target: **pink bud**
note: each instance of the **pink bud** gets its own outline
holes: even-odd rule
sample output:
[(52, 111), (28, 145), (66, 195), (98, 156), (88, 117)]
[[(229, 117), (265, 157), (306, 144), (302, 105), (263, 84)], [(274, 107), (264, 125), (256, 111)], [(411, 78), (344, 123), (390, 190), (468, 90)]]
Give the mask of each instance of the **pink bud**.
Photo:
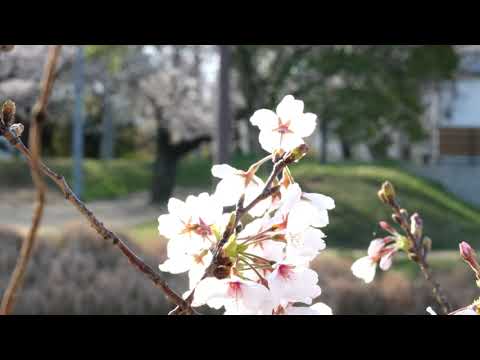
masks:
[(475, 261), (476, 254), (472, 247), (466, 242), (462, 242), (459, 246), (460, 250), (460, 253), (464, 260), (470, 263), (472, 260)]
[(472, 269), (475, 273), (478, 279), (479, 278), (480, 280), (480, 267), (476, 259), (476, 254), (473, 248), (466, 242), (462, 242), (459, 246), (460, 250), (460, 253), (462, 257)]
[(397, 232), (391, 225), (384, 221), (380, 221), (382, 222), (379, 222), (379, 226), (384, 230), (388, 232), (393, 235), (396, 234), (397, 234)]

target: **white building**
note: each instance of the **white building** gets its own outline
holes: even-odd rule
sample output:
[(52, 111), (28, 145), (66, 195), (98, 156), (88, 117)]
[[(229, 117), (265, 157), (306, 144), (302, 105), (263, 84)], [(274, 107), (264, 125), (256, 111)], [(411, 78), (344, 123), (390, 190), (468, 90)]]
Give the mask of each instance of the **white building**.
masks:
[(431, 101), (427, 117), (428, 125), (427, 129), (431, 130), (430, 151), (434, 163), (459, 163), (474, 165), (480, 161), (480, 45), (457, 45), (457, 50), (461, 56), (459, 70), (454, 80), (440, 85), (430, 96)]

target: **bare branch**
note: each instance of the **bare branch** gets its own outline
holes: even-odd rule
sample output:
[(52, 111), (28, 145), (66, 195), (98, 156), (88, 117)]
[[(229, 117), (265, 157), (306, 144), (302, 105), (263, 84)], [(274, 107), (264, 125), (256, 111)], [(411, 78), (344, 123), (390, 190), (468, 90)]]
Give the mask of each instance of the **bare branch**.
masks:
[[(153, 283), (163, 291), (169, 301), (175, 304), (186, 313), (194, 313), (189, 304), (179, 295), (169, 287), (167, 283), (161, 278), (159, 274), (134, 253), (115, 233), (108, 229), (76, 195), (71, 189), (64, 177), (58, 174), (52, 170), (41, 161), (39, 163), (40, 171), (54, 182), (61, 190), (66, 198), (86, 219), (94, 230), (104, 239), (112, 242), (128, 259), (131, 265), (148, 277)], [(30, 168), (32, 165), (32, 157), (30, 152), (19, 138), (14, 135), (9, 129), (0, 128), (0, 134), (6, 138), (12, 146), (19, 150), (26, 159)]]
[(394, 195), (382, 198), (382, 201), (391, 207), (394, 213), (394, 218), (403, 230), (412, 245), (409, 251), (409, 258), (416, 263), (417, 263), (426, 281), (431, 285), (433, 294), (437, 302), (441, 307), (444, 314), (447, 315), (450, 311), (450, 306), (440, 286), (433, 276), (428, 264), (422, 242), (414, 236), (409, 225), (402, 209), (396, 200)]
[(50, 47), (45, 65), (40, 94), (32, 111), (32, 118), (29, 136), (29, 144), (31, 151), (31, 174), (36, 190), (36, 203), (33, 215), (32, 224), (27, 236), (23, 241), (18, 260), (6, 290), (4, 294), (0, 308), (0, 315), (6, 315), (12, 313), (16, 300), (16, 296), (22, 285), (35, 242), (45, 206), (45, 185), (39, 169), (39, 163), (41, 156), (41, 128), (45, 115), (46, 108), (51, 92), (53, 86), (55, 69), (57, 64), (61, 49), (61, 45)]

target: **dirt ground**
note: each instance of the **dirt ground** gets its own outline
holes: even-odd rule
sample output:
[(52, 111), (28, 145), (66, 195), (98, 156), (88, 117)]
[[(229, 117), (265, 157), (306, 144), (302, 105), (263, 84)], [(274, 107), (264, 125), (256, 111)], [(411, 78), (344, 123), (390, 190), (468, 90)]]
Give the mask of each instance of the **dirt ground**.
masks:
[[(166, 206), (154, 206), (149, 203), (149, 192), (141, 192), (122, 198), (111, 200), (98, 200), (86, 204), (94, 212), (99, 219), (110, 227), (117, 229), (124, 229), (153, 220), (166, 211)], [(34, 191), (30, 189), (16, 189), (12, 191), (2, 188), (0, 192), (0, 225), (7, 225), (25, 232), (30, 227), (34, 203)], [(62, 194), (57, 191), (49, 191), (47, 195), (47, 203), (41, 227), (41, 232), (55, 232), (67, 225), (84, 221), (75, 208), (63, 198)], [(191, 193), (197, 194), (191, 189), (176, 188), (173, 196), (183, 200)]]

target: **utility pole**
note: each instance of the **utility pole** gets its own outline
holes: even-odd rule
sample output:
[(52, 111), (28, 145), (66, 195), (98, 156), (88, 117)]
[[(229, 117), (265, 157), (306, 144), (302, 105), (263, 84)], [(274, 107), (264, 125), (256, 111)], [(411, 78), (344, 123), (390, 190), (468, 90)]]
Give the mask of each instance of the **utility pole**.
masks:
[(103, 114), (102, 127), (101, 154), (101, 158), (104, 160), (112, 160), (114, 153), (114, 129), (112, 115), (112, 107), (111, 98), (109, 78), (105, 82), (103, 98)]
[(72, 135), (73, 141), (72, 147), (73, 157), (73, 191), (81, 198), (83, 190), (83, 171), (82, 167), (84, 148), (84, 68), (85, 62), (84, 47), (80, 44), (77, 48), (77, 53), (74, 66), (75, 107), (73, 117)]

